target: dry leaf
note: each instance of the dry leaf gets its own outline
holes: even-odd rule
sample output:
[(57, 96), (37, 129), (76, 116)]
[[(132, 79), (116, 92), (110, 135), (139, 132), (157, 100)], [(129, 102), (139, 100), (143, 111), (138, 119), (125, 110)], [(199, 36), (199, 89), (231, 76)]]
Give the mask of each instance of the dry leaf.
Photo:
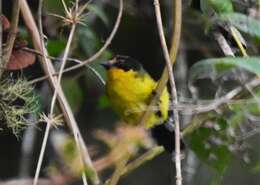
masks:
[(9, 29), (10, 27), (10, 23), (8, 19), (3, 15), (0, 16), (0, 20), (2, 23), (3, 31), (5, 31)]
[(7, 65), (7, 69), (10, 70), (19, 70), (25, 68), (34, 63), (36, 58), (35, 55), (35, 54), (19, 49), (14, 49), (11, 56), (9, 61)]

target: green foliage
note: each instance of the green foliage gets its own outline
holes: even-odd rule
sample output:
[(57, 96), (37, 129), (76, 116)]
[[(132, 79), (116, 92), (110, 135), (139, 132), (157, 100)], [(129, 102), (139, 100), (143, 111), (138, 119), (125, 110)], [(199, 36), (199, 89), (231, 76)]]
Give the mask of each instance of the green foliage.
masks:
[[(49, 11), (53, 13), (54, 12), (60, 14), (64, 14), (64, 9), (62, 3), (62, 1), (60, 0), (61, 1), (46, 0), (42, 2), (44, 2), (44, 7)], [(72, 0), (64, 0), (67, 4)]]
[(49, 40), (48, 41), (47, 47), (48, 51), (48, 52), (50, 56), (57, 56), (62, 53), (62, 52), (64, 49), (66, 45), (66, 41), (62, 39), (57, 40), (53, 40), (51, 39)]
[(33, 92), (33, 88), (29, 85), (27, 81), (23, 79), (15, 79), (17, 80), (9, 79), (5, 79), (0, 82), (0, 116), (1, 124), (3, 124), (7, 127), (11, 129), (13, 133), (17, 136), (22, 129), (31, 123), (27, 120), (26, 116), (29, 114), (35, 114), (38, 112), (40, 105), (39, 107), (38, 99)]
[(233, 8), (232, 0), (207, 0), (214, 10), (218, 13), (229, 13), (234, 11)]
[(87, 8), (90, 12), (92, 12), (98, 16), (106, 26), (107, 24), (108, 26), (109, 22), (108, 17), (107, 16), (103, 10), (98, 7), (99, 6), (89, 4)]
[(188, 138), (190, 148), (194, 151), (201, 160), (205, 162), (210, 166), (214, 168), (215, 170), (221, 174), (223, 174), (224, 173), (232, 158), (232, 154), (229, 149), (229, 145), (233, 144), (234, 140), (231, 136), (227, 134), (227, 130), (228, 126), (226, 121), (224, 119), (220, 118), (216, 118), (216, 120), (211, 120), (204, 124), (204, 126), (194, 131)]
[(211, 15), (211, 12), (222, 13), (229, 13), (234, 11), (233, 8), (232, 0), (200, 0), (201, 8), (204, 14), (209, 15)]
[(210, 77), (213, 78), (213, 79), (223, 75), (231, 69), (235, 67), (240, 67), (251, 72), (256, 74), (260, 74), (260, 59), (255, 57), (226, 57), (222, 58), (215, 58), (207, 59), (199, 61), (194, 65), (192, 67), (190, 70), (190, 80), (193, 81), (200, 78)]
[(84, 96), (83, 95), (82, 89), (80, 87), (79, 83), (77, 82), (77, 78), (63, 78), (62, 81), (62, 87), (68, 101), (71, 107), (74, 112), (77, 112), (82, 105)]
[[(87, 27), (83, 26), (82, 25), (79, 29), (78, 36), (80, 38), (79, 42), (84, 52), (87, 56), (90, 56), (97, 52), (102, 46), (103, 44), (100, 40), (95, 32)], [(98, 58), (101, 60), (103, 60), (111, 57), (112, 54), (108, 51), (106, 51)]]
[[(202, 126), (194, 131), (189, 137), (189, 144), (191, 148), (201, 160), (205, 162), (219, 173), (223, 175), (233, 157), (233, 154), (239, 150), (238, 144), (241, 140), (240, 136), (244, 135), (243, 130), (239, 129), (241, 125), (244, 125), (250, 122), (250, 116), (257, 117), (260, 115), (260, 109), (255, 99), (247, 96), (243, 97), (239, 97), (245, 99), (235, 100), (232, 103), (226, 102), (227, 103), (218, 109), (221, 110), (221, 114), (215, 113), (208, 118), (200, 121)], [(196, 80), (206, 78), (210, 78), (213, 80), (223, 76), (228, 73), (233, 69), (237, 67), (244, 69), (256, 74), (260, 74), (260, 62), (258, 58), (254, 57), (226, 57), (224, 58), (215, 58), (202, 60), (191, 67), (190, 74), (190, 83), (192, 83)], [(259, 91), (257, 90), (254, 96), (259, 96)]]
[(217, 20), (215, 21), (219, 21), (223, 23), (227, 23), (234, 26), (235, 27), (239, 30), (243, 32), (248, 34), (254, 38), (255, 38), (258, 40), (260, 40), (260, 21), (249, 16), (239, 13), (224, 13), (226, 14), (221, 14)]

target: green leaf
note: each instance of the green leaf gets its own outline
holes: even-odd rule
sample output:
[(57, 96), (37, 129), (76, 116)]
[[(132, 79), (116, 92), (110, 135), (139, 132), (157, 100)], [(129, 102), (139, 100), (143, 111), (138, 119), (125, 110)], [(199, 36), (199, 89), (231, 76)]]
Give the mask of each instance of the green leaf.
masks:
[(81, 89), (79, 85), (76, 80), (77, 79), (69, 78), (63, 78), (62, 81), (62, 86), (67, 99), (74, 112), (78, 111), (78, 110), (81, 106), (83, 102), (83, 94)]
[(227, 23), (234, 26), (235, 27), (239, 30), (250, 35), (251, 36), (259, 40), (260, 40), (260, 21), (251, 17), (247, 16), (243, 14), (237, 13), (224, 13), (226, 14), (221, 14), (218, 19), (219, 20), (225, 23)]
[(102, 9), (95, 5), (93, 5), (89, 4), (87, 8), (89, 11), (95, 13), (103, 22), (107, 27), (109, 23), (109, 21), (107, 16)]
[[(44, 8), (48, 10), (47, 11), (54, 13), (54, 12), (58, 14), (64, 14), (64, 9), (61, 1), (47, 0), (45, 0), (44, 3)], [(70, 4), (71, 0), (65, 0), (65, 2), (67, 5), (68, 7)]]
[(193, 132), (188, 138), (188, 143), (190, 147), (200, 159), (218, 172), (218, 173), (223, 174), (228, 166), (232, 158), (232, 154), (228, 148), (229, 144), (232, 144), (232, 138), (228, 138), (230, 137), (226, 134), (227, 126), (228, 128), (227, 122), (223, 119), (216, 119), (215, 121), (208, 124), (204, 124), (207, 125), (198, 129)]
[(208, 0), (210, 5), (211, 5), (214, 10), (218, 13), (229, 13), (234, 11), (233, 8), (232, 0)]
[[(81, 46), (84, 53), (88, 56), (90, 56), (97, 52), (103, 45), (98, 37), (96, 33), (87, 27), (82, 26), (80, 27), (79, 28), (79, 36), (77, 36), (81, 39), (79, 39), (80, 45)], [(107, 50), (99, 57), (99, 60), (110, 58), (112, 54)]]
[(230, 13), (234, 11), (233, 9), (233, 5), (231, 0), (200, 0), (200, 7), (203, 13), (207, 15), (212, 15), (213, 12), (220, 13)]
[(61, 54), (61, 53), (64, 49), (66, 45), (66, 41), (64, 40), (48, 40), (48, 42), (47, 46), (48, 52), (50, 56), (57, 56)]
[(216, 78), (224, 74), (235, 67), (240, 67), (253, 73), (258, 74), (260, 73), (260, 59), (255, 57), (226, 57), (224, 58), (215, 58), (202, 60), (193, 65), (191, 69), (190, 70), (190, 78), (191, 82), (197, 79), (205, 78), (209, 77), (214, 78)]

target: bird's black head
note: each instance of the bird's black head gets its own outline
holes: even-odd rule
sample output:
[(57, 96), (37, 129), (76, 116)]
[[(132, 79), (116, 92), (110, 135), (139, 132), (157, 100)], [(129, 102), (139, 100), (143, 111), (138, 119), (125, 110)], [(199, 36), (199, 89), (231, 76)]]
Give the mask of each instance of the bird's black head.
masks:
[(121, 69), (125, 71), (127, 71), (131, 70), (131, 69), (135, 71), (139, 71), (141, 68), (141, 64), (136, 60), (131, 57), (128, 56), (118, 55), (116, 57), (109, 61), (101, 64), (103, 66), (108, 70), (112, 68), (117, 68)]

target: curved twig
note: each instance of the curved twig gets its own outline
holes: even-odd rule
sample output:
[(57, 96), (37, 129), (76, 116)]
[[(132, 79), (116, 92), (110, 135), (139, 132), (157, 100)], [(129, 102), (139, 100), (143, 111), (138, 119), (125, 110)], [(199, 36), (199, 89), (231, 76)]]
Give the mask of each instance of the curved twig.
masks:
[(68, 72), (79, 68), (85, 65), (90, 63), (98, 58), (107, 48), (111, 43), (118, 29), (121, 22), (122, 15), (123, 11), (123, 0), (119, 0), (119, 10), (117, 18), (114, 26), (112, 31), (110, 35), (107, 39), (104, 45), (100, 48), (98, 52), (97, 52), (92, 56), (88, 59), (79, 64), (75, 65), (64, 70), (63, 72)]
[[(164, 34), (162, 22), (159, 0), (154, 0), (155, 11), (157, 23), (161, 44), (166, 62), (166, 67), (167, 65), (169, 79), (171, 87), (171, 92), (172, 100), (173, 104), (178, 104), (177, 90), (173, 73), (172, 64), (168, 50), (165, 37)], [(175, 132), (175, 157), (176, 177), (176, 185), (182, 185), (181, 161), (180, 142), (181, 135), (180, 132), (180, 128), (179, 113), (177, 109), (173, 109), (174, 114)], [(180, 3), (180, 9), (181, 7), (181, 1), (177, 0), (174, 1)], [(177, 50), (174, 54), (176, 58), (177, 54)], [(181, 11), (181, 8), (180, 10), (177, 11)]]

